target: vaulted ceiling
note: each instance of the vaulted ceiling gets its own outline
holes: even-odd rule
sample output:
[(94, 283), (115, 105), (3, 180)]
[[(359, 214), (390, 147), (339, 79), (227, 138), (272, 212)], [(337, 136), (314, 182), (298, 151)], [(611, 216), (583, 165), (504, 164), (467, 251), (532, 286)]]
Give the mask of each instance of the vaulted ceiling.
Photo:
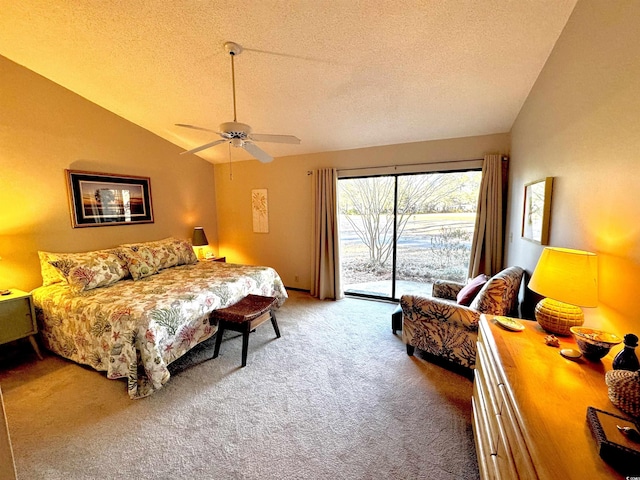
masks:
[[(216, 134), (176, 127), (176, 123), (194, 124), (217, 130), (219, 124), (233, 119), (230, 59), (222, 45), (229, 40), (243, 45), (245, 51), (235, 59), (238, 121), (251, 125), (256, 133), (291, 134), (303, 140), (300, 145), (261, 143), (261, 148), (275, 156), (281, 156), (411, 142), (508, 132), (578, 0), (300, 0), (296, 1), (254, 0), (217, 1), (191, 0), (0, 0), (0, 54), (22, 65), (175, 144), (188, 149), (216, 139)], [(220, 145), (198, 153), (202, 158), (215, 163), (229, 161), (227, 145)], [(244, 150), (232, 149), (233, 160), (250, 159)]]

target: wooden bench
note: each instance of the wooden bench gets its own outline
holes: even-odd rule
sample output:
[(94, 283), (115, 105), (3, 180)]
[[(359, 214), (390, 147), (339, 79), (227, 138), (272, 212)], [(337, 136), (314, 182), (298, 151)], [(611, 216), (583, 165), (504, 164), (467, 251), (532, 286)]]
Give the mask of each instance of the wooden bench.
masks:
[(213, 311), (210, 318), (211, 324), (218, 323), (218, 328), (213, 358), (218, 357), (224, 331), (229, 330), (239, 332), (243, 334), (242, 358), (242, 367), (246, 366), (248, 346), (249, 334), (267, 320), (271, 320), (277, 338), (281, 337), (275, 314), (273, 310), (277, 298), (250, 294), (235, 304), (225, 308)]

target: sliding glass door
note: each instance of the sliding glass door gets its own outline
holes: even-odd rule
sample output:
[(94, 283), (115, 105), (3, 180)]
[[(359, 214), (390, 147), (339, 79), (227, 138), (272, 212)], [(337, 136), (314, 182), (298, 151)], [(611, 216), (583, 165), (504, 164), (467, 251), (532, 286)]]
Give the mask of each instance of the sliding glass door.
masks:
[(393, 262), (395, 230), (395, 201), (396, 179), (392, 176), (339, 179), (338, 184), (339, 210), (340, 214), (339, 222), (342, 282), (345, 293), (369, 295), (392, 298), (393, 290)]
[(470, 171), (397, 175), (340, 179), (338, 184), (340, 223), (342, 283), (346, 293), (377, 298), (397, 299), (404, 293), (430, 294), (433, 280), (439, 278), (460, 281), (466, 280), (481, 171)]

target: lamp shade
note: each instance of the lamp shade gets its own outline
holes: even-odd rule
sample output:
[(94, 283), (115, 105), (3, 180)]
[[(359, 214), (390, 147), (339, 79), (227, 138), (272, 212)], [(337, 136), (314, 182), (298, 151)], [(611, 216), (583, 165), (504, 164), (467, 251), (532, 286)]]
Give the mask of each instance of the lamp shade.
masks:
[(195, 227), (193, 232), (192, 239), (192, 245), (195, 246), (203, 246), (208, 245), (208, 241), (205, 233), (203, 227)]
[(596, 307), (598, 302), (597, 267), (597, 256), (593, 253), (577, 250), (562, 248), (546, 247), (543, 251), (529, 283), (529, 288), (539, 294), (549, 298), (575, 306), (588, 307)]

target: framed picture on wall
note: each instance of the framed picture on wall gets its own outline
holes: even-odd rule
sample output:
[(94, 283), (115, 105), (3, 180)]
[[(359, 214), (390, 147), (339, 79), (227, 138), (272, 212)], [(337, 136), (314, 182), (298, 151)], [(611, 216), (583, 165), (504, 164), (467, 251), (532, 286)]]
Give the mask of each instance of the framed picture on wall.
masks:
[(546, 177), (545, 179), (539, 180), (525, 185), (522, 227), (522, 236), (523, 238), (542, 245), (548, 245), (549, 239), (549, 232), (551, 205), (551, 199), (553, 183), (553, 177)]
[(73, 228), (151, 223), (154, 221), (150, 186), (150, 177), (126, 176), (104, 173), (82, 171), (66, 170), (71, 217)]

